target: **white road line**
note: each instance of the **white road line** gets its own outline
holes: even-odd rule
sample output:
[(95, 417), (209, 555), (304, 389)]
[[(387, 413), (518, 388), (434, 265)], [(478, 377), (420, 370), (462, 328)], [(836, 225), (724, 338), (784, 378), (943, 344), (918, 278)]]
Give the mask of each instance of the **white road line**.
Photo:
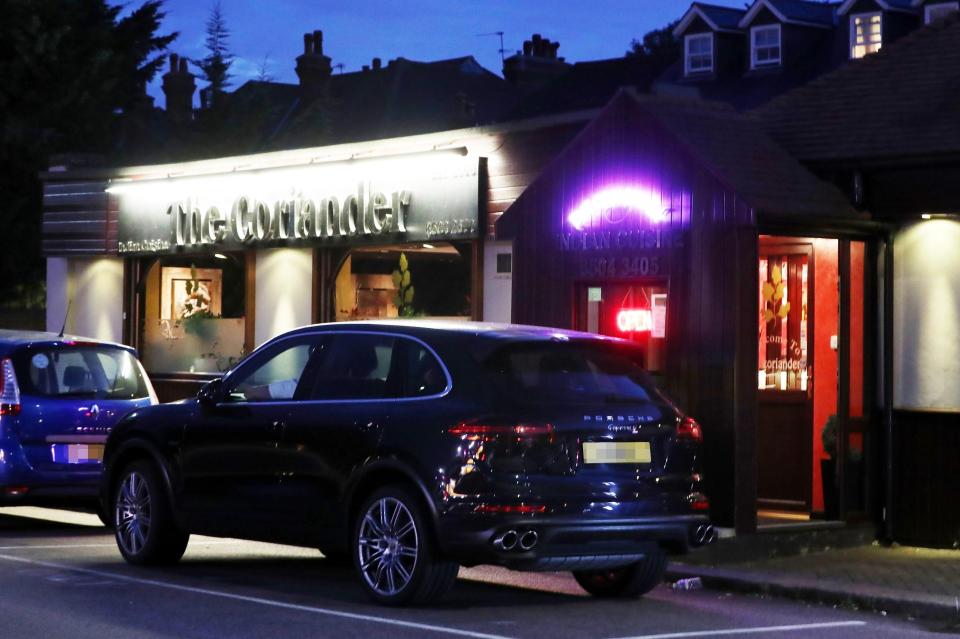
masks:
[(14, 556), (0, 554), (0, 560), (5, 560), (60, 570), (67, 570), (92, 575), (103, 578), (120, 580), (132, 583), (210, 596), (285, 609), (388, 625), (477, 639), (512, 639), (506, 636), (488, 634), (437, 625), (419, 623), (325, 608), (294, 604), (285, 602), (177, 584), (151, 579), (144, 579), (120, 574), (57, 563), (35, 560)]
[[(67, 544), (45, 545), (27, 545), (5, 546), (0, 546), (0, 550), (20, 550), (43, 549), (57, 549), (61, 548), (70, 549), (83, 548), (116, 547), (116, 542), (110, 543), (84, 544)], [(190, 543), (191, 546), (200, 545), (224, 545), (236, 542), (226, 541), (199, 541)]]
[(829, 622), (805, 624), (760, 627), (721, 629), (670, 633), (632, 636), (620, 639), (682, 639), (700, 637), (709, 637), (760, 633), (769, 632), (785, 632), (816, 629), (821, 629), (860, 626), (868, 625), (863, 621), (844, 621), (842, 622)]

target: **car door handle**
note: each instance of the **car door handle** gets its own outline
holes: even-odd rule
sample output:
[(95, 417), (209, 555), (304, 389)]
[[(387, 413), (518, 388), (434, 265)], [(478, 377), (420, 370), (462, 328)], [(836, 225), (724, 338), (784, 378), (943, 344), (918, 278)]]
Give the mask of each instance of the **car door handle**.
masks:
[(275, 433), (279, 433), (283, 430), (285, 426), (285, 422), (281, 420), (277, 420), (272, 423), (271, 427), (271, 431)]

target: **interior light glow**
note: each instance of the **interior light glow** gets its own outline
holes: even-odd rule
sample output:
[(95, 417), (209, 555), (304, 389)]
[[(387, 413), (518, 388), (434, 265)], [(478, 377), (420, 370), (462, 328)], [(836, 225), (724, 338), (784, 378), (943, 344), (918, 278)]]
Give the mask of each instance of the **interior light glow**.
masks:
[(229, 259), (228, 258), (227, 256), (221, 253), (214, 253), (214, 257), (218, 259), (225, 260)]
[(933, 218), (932, 214), (926, 213), (925, 213), (921, 215), (921, 218), (924, 220), (929, 220)]
[(433, 245), (428, 243), (423, 243), (422, 246), (423, 248), (428, 249), (433, 249), (437, 248)]
[(652, 331), (653, 321), (651, 309), (622, 309), (618, 312), (616, 320), (618, 329), (623, 333), (642, 332), (648, 332)]
[(631, 211), (642, 215), (651, 221), (659, 223), (666, 220), (667, 214), (662, 205), (659, 195), (647, 188), (632, 186), (615, 186), (606, 188), (596, 192), (579, 203), (567, 217), (568, 222), (577, 230), (581, 230), (603, 214), (616, 210)]

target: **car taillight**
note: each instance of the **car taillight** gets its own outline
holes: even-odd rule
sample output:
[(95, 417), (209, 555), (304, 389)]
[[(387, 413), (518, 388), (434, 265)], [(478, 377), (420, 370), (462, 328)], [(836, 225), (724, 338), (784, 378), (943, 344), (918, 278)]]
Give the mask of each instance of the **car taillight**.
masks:
[(17, 415), (20, 411), (20, 392), (12, 360), (7, 357), (0, 362), (0, 416), (5, 415)]
[(479, 439), (490, 440), (505, 436), (513, 437), (519, 440), (553, 435), (553, 425), (546, 423), (523, 422), (511, 424), (472, 422), (463, 422), (449, 428), (447, 432), (452, 435), (463, 437), (467, 439)]
[(676, 435), (678, 439), (697, 443), (701, 443), (703, 438), (701, 426), (692, 418), (686, 417), (680, 421), (677, 427)]
[(708, 498), (702, 493), (698, 492), (694, 492), (687, 495), (687, 500), (692, 510), (699, 511), (709, 511), (710, 505)]

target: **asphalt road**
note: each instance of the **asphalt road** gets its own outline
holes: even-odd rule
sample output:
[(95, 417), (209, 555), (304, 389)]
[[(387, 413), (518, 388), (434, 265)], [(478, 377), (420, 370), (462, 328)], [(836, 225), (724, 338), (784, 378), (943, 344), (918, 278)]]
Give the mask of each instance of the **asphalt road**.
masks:
[(459, 583), (447, 598), (433, 607), (393, 610), (368, 603), (350, 570), (330, 566), (316, 550), (223, 539), (193, 537), (182, 562), (173, 568), (143, 569), (124, 564), (109, 533), (92, 516), (37, 509), (0, 509), (0, 639), (227, 638), (426, 638), (525, 639), (533, 637), (619, 639), (742, 637), (794, 638), (813, 637), (817, 639), (943, 637), (943, 628), (926, 628), (911, 621), (781, 600), (703, 591), (673, 591), (665, 584), (640, 601), (601, 601), (586, 596), (568, 574), (556, 573), (530, 575), (491, 568), (461, 569)]

